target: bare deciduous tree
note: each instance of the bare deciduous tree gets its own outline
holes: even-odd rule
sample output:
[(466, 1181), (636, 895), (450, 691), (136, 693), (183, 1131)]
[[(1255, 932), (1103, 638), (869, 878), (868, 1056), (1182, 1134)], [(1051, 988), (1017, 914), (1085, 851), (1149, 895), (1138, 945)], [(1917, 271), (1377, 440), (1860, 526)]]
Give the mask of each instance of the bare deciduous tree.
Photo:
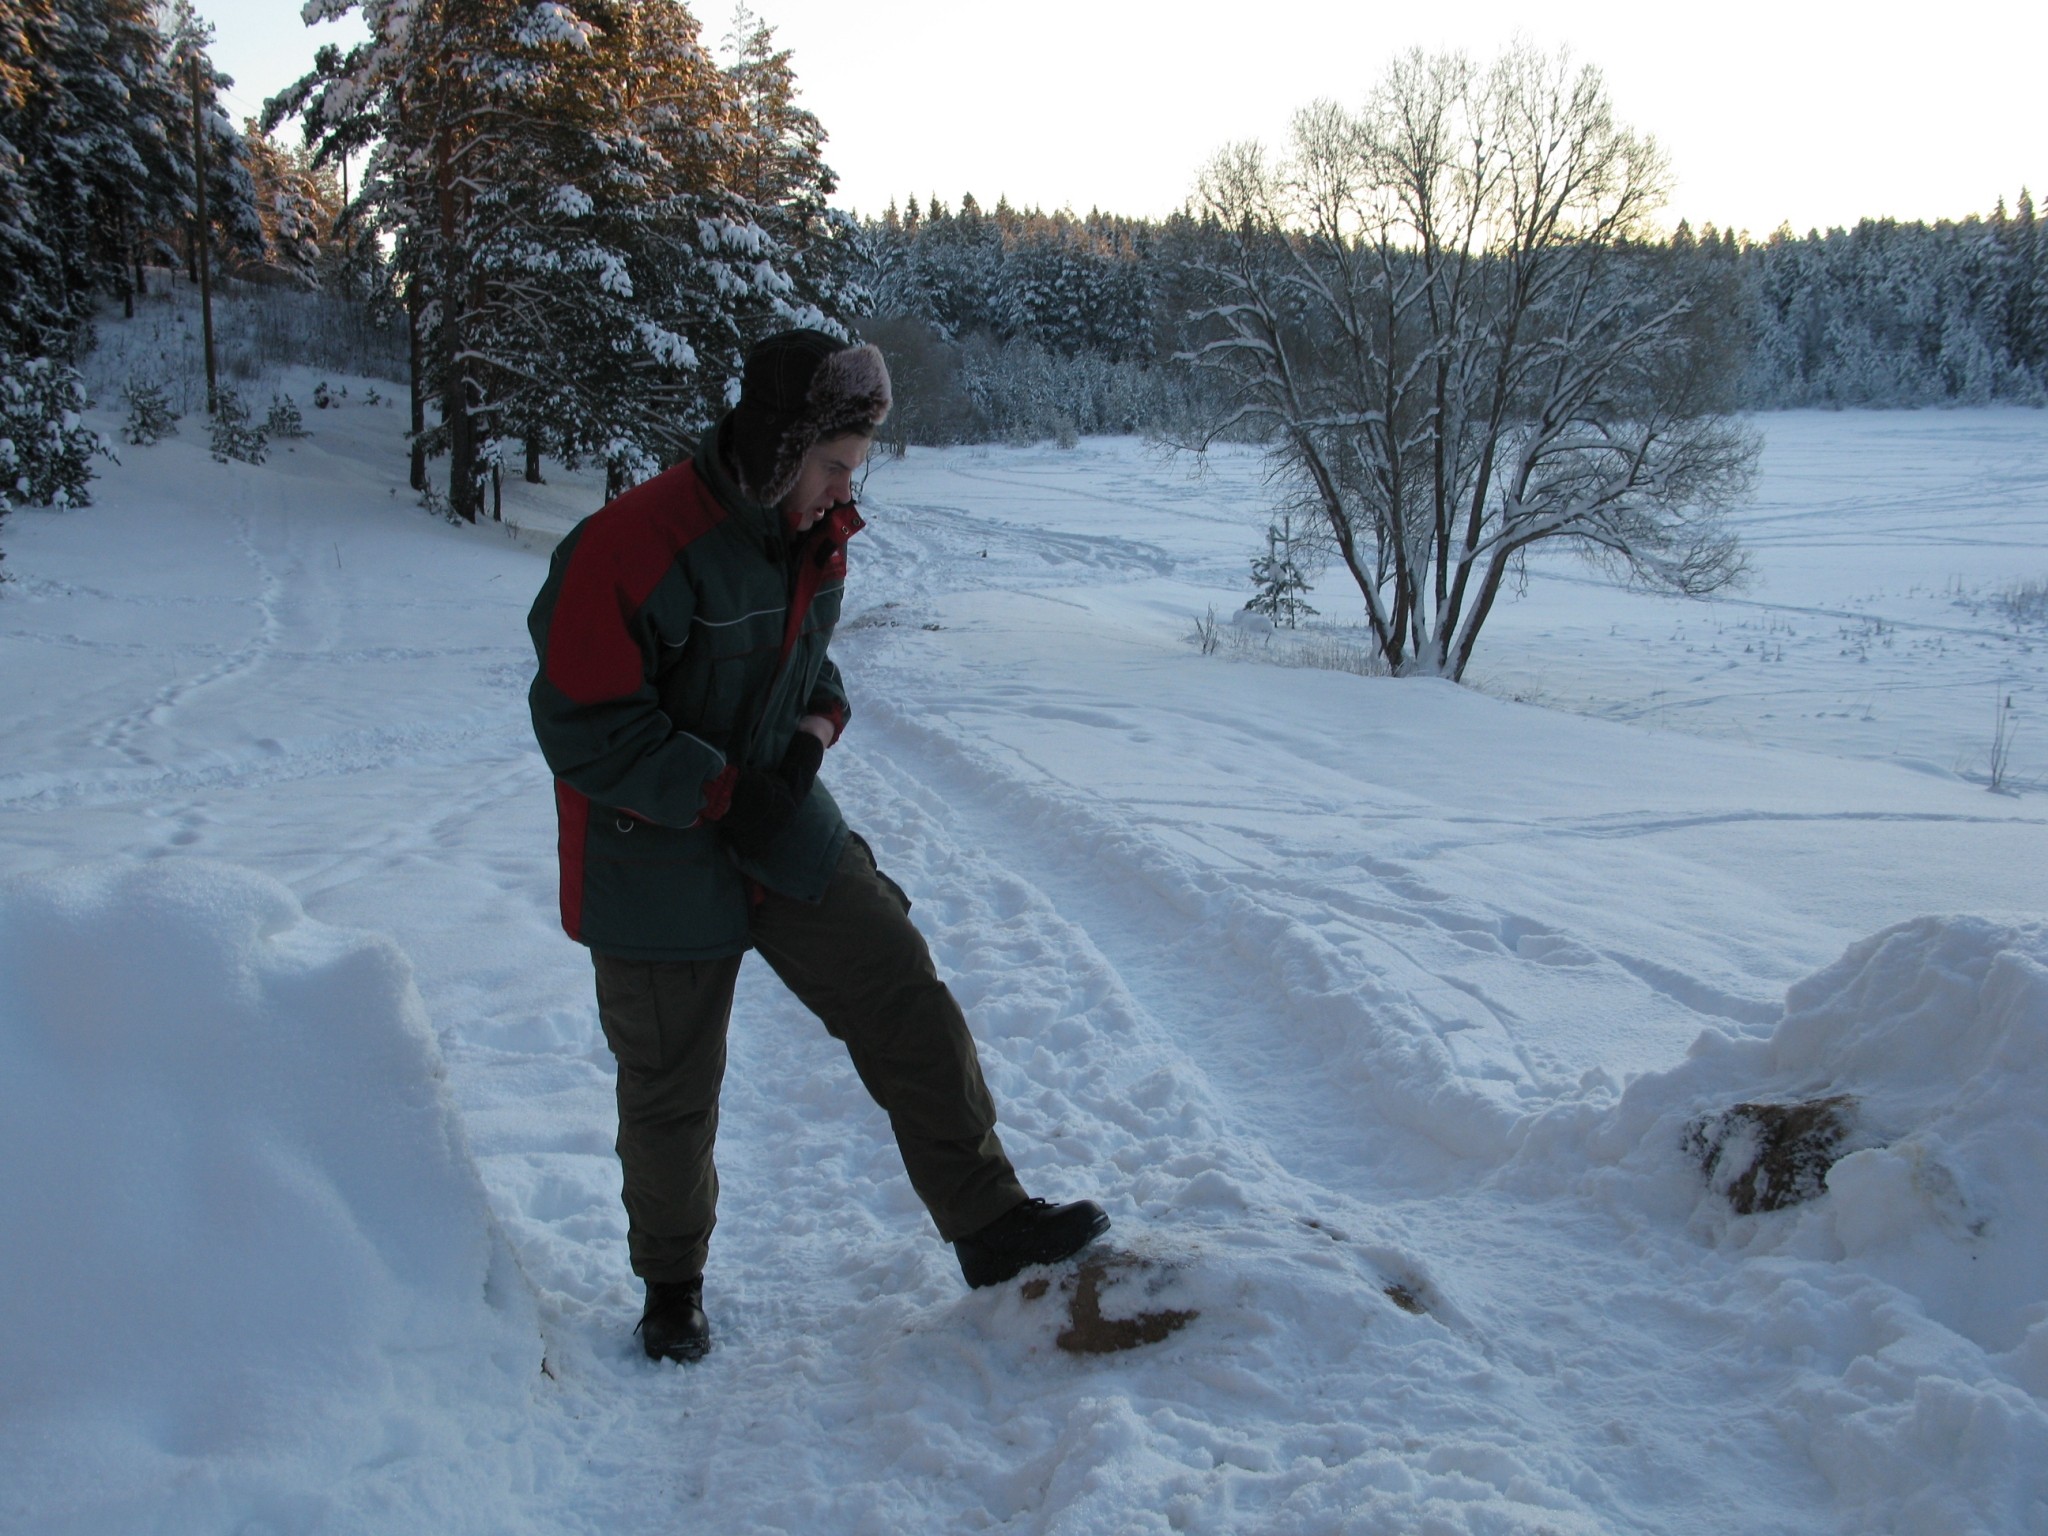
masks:
[(1205, 295), (1186, 358), (1226, 380), (1228, 405), (1205, 424), (1204, 445), (1223, 432), (1257, 430), (1273, 443), (1288, 481), (1325, 526), (1361, 594), (1377, 643), (1394, 671), (1462, 676), (1483, 623), (1522, 553), (1543, 540), (1565, 540), (1655, 589), (1703, 595), (1738, 578), (1744, 561), (1720, 514), (1747, 491), (1757, 447), (1727, 411), (1733, 359), (1724, 316), (1687, 289), (1662, 252), (1638, 241), (1663, 193), (1666, 167), (1653, 142), (1615, 123), (1597, 70), (1520, 48), (1482, 70), (1460, 55), (1410, 55), (1395, 63), (1360, 115), (1320, 102), (1296, 116), (1287, 158), (1274, 164), (1255, 143), (1223, 150), (1201, 178), (1198, 205), (1218, 230), (1194, 274)]

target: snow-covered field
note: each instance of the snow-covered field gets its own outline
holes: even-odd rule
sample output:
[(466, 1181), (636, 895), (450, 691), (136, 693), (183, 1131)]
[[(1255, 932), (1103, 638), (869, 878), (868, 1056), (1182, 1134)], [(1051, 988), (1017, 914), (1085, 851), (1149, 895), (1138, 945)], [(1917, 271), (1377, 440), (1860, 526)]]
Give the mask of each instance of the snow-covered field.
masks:
[[(553, 532), (592, 504), (584, 480), (507, 492), (520, 531), (449, 528), (403, 490), (402, 412), (351, 397), (261, 468), (212, 463), (200, 428), (105, 467), (94, 508), (8, 517), (0, 651), (0, 1529), (65, 1532), (2048, 1532), (2048, 633), (2011, 623), (1994, 599), (2048, 573), (2048, 415), (2020, 412), (1774, 416), (1749, 536), (1759, 581), (1736, 599), (1688, 605), (1618, 592), (1573, 564), (1540, 564), (1482, 641), (1471, 688), (1293, 667), (1254, 636), (1199, 654), (1193, 616), (1237, 607), (1265, 518), (1249, 456), (1194, 469), (1130, 442), (925, 453), (875, 467), (840, 642), (858, 714), (825, 771), (915, 910), (976, 1027), (1014, 1156), (1037, 1193), (1101, 1198), (1118, 1223), (1102, 1312), (1197, 1314), (1156, 1344), (1108, 1355), (1066, 1351), (1075, 1285), (965, 1293), (840, 1050), (751, 967), (735, 1019), (720, 1161), (726, 1199), (706, 1292), (719, 1347), (690, 1369), (642, 1359), (611, 1149), (610, 1073), (583, 955), (555, 927), (552, 804), (525, 722), (526, 613)], [(1738, 1103), (1855, 1099), (1827, 1193), (1789, 1210), (1736, 1216), (1687, 1151), (1689, 1127)], [(2012, 795), (1984, 788), (1997, 700), (2010, 696)]]

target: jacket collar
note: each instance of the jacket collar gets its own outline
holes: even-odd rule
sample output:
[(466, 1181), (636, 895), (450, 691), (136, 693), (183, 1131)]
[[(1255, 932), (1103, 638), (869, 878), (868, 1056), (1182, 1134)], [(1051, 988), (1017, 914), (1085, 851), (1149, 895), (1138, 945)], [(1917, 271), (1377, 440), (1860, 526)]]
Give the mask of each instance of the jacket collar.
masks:
[(693, 461), (698, 476), (739, 525), (758, 540), (777, 546), (782, 540), (780, 521), (775, 509), (759, 504), (747, 496), (728, 467), (721, 445), (726, 441), (731, 420), (729, 411), (699, 442)]

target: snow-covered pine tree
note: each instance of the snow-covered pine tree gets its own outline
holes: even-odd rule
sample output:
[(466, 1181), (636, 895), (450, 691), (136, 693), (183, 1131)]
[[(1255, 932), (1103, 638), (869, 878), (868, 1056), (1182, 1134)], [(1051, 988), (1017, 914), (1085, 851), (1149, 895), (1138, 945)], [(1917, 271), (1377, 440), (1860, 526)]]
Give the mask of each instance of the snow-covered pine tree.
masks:
[(133, 446), (152, 446), (167, 437), (177, 435), (178, 414), (174, 411), (163, 388), (156, 384), (143, 382), (131, 385), (125, 392), (130, 407), (128, 417), (121, 431), (122, 440)]
[(1293, 630), (1301, 618), (1317, 616), (1317, 610), (1307, 603), (1306, 596), (1312, 585), (1301, 567), (1305, 541), (1291, 513), (1283, 513), (1280, 519), (1268, 525), (1266, 554), (1253, 559), (1250, 567), (1255, 594), (1244, 606), (1246, 611), (1263, 614), (1277, 624)]
[[(364, 0), (370, 39), (348, 53), (324, 51), (315, 72), (268, 106), (265, 122), (299, 111), (318, 155), (373, 144), (363, 197), (392, 246), (397, 278), (417, 319), (422, 387), (441, 407), (420, 443), (450, 457), (450, 505), (472, 519), (482, 504), (482, 470), (500, 438), (542, 436), (549, 452), (604, 461), (616, 486), (672, 460), (725, 403), (724, 388), (753, 334), (779, 323), (832, 323), (793, 243), (764, 226), (736, 168), (743, 150), (780, 196), (802, 179), (804, 133), (797, 126), (795, 160), (777, 158), (739, 119), (736, 85), (703, 50), (696, 20), (679, 0), (594, 0), (536, 5), (527, 0)], [(773, 105), (778, 55), (756, 49), (751, 66), (758, 96)], [(309, 22), (357, 8), (352, 0), (316, 0)], [(814, 195), (819, 208), (831, 183), (826, 172)]]
[(103, 439), (83, 423), (84, 393), (76, 371), (47, 357), (13, 362), (0, 353), (0, 514), (17, 505), (83, 506), (90, 503), (91, 459), (107, 449)]
[(10, 353), (15, 359), (42, 355), (67, 325), (62, 266), (45, 233), (37, 208), (37, 184), (30, 174), (30, 157), (40, 158), (52, 125), (51, 102), (57, 90), (53, 56), (57, 22), (52, 0), (0, 0), (0, 371)]
[[(162, 216), (183, 226), (188, 274), (197, 282), (193, 223), (197, 208), (192, 152), (194, 74), (200, 105), (199, 130), (204, 136), (208, 230), (196, 234), (210, 242), (210, 251), (242, 261), (261, 261), (265, 250), (265, 235), (246, 143), (220, 99), (235, 82), (216, 68), (209, 52), (215, 29), (193, 9), (192, 0), (174, 0), (169, 9), (164, 62), (168, 108), (176, 113), (176, 125), (167, 135), (176, 177), (175, 196)], [(172, 235), (169, 227), (159, 226), (158, 239), (167, 244)]]
[[(179, 155), (172, 44), (148, 0), (0, 0), (0, 392), (6, 395), (8, 463), (3, 472), (8, 500), (82, 502), (93, 454), (105, 445), (77, 419), (83, 393), (69, 363), (86, 339), (94, 293), (131, 293), (145, 242), (181, 209), (181, 176), (189, 183), (189, 160)], [(231, 224), (246, 207), (229, 194), (218, 205)]]
[(222, 387), (216, 391), (210, 429), (210, 453), (217, 462), (237, 461), (250, 464), (262, 464), (266, 456), (267, 436), (265, 428), (254, 423), (247, 406), (233, 388)]
[(253, 120), (244, 126), (245, 152), (264, 238), (266, 263), (310, 288), (322, 288), (345, 275), (352, 253), (342, 221), (343, 210), (339, 179), (331, 164), (316, 165), (304, 148), (279, 144)]

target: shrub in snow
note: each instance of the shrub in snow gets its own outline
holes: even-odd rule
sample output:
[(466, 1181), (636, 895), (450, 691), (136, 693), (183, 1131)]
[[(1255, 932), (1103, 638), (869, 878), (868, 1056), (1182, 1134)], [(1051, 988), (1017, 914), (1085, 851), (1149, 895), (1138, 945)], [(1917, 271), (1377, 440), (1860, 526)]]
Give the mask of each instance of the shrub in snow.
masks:
[(1720, 1113), (1698, 1117), (1686, 1128), (1685, 1147), (1706, 1175), (1711, 1188), (1724, 1195), (1738, 1215), (1777, 1210), (1815, 1198), (1824, 1192), (1826, 1171), (1841, 1157), (1854, 1127), (1855, 1100), (1846, 1094), (1795, 1103), (1740, 1103)]
[(326, 381), (322, 380), (316, 384), (311, 397), (316, 408), (325, 409), (330, 407), (335, 402)]
[(0, 512), (13, 505), (80, 506), (90, 504), (91, 457), (108, 450), (104, 440), (81, 421), (86, 399), (78, 373), (48, 359), (17, 360), (0, 353)]
[(235, 461), (258, 465), (264, 462), (267, 443), (265, 429), (252, 424), (248, 409), (236, 391), (223, 387), (217, 391), (211, 431), (211, 453), (215, 460), (224, 463)]
[(462, 521), (447, 498), (431, 480), (421, 488), (418, 503), (422, 509), (441, 517), (452, 524), (458, 524)]
[(2048, 623), (2048, 579), (2037, 578), (2015, 584), (2000, 595), (1998, 602), (2013, 623), (2019, 625)]
[(134, 446), (151, 446), (165, 438), (177, 434), (178, 413), (174, 411), (163, 388), (155, 384), (133, 384), (125, 391), (130, 411), (121, 431), (122, 440)]
[(299, 407), (289, 395), (273, 396), (266, 421), (265, 430), (270, 437), (296, 439), (308, 436)]

